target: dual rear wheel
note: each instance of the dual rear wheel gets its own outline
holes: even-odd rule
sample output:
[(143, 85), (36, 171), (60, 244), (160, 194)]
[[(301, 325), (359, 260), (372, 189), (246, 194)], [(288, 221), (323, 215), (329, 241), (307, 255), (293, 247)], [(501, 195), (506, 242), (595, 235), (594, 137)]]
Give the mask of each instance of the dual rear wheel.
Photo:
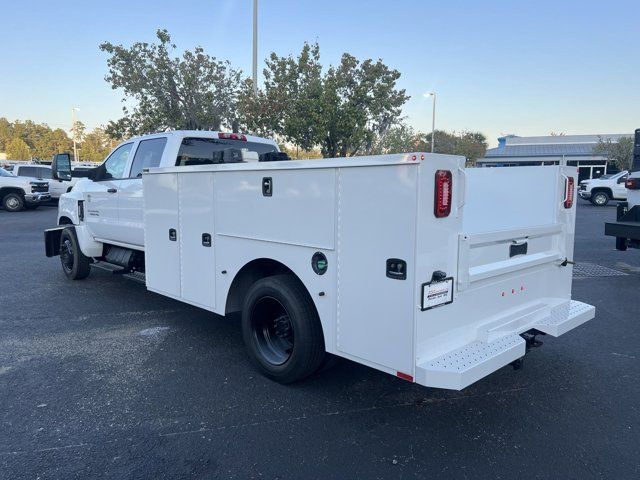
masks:
[(266, 376), (281, 383), (291, 383), (311, 375), (321, 367), (326, 356), (321, 324), (314, 304), (305, 288), (293, 275), (285, 274), (267, 277), (257, 281), (250, 288), (245, 299), (242, 317), (243, 339), (251, 361)]

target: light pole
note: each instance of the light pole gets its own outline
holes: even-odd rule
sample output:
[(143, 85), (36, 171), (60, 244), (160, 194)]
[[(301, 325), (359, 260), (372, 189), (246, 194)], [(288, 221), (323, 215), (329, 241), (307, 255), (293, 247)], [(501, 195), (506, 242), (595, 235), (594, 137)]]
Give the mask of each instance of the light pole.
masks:
[(435, 122), (436, 100), (436, 93), (434, 92), (424, 93), (424, 97), (427, 98), (432, 96), (433, 98), (432, 119), (432, 127), (431, 148), (431, 153), (434, 153), (435, 137)]
[(258, 5), (258, 0), (254, 0), (253, 3), (253, 66), (252, 78), (253, 80), (253, 90), (254, 96), (257, 96), (257, 49), (258, 19), (258, 15), (257, 11)]
[(76, 121), (75, 112), (80, 110), (80, 109), (76, 107), (71, 107), (72, 127), (73, 146), (74, 154), (74, 162), (78, 162), (77, 148), (76, 133)]

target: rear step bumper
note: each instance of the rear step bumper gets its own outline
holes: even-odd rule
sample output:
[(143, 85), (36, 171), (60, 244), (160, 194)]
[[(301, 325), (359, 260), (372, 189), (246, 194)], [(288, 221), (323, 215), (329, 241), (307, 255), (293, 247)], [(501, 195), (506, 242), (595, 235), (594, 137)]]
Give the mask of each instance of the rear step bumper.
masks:
[[(462, 347), (416, 365), (415, 381), (423, 386), (460, 390), (479, 380), (493, 372), (524, 356), (526, 351), (526, 341), (517, 333), (510, 333), (488, 342), (475, 341)], [(549, 315), (527, 326), (525, 331), (531, 329), (535, 329), (553, 336), (559, 336), (595, 317), (595, 307), (578, 301), (571, 301), (551, 310)]]

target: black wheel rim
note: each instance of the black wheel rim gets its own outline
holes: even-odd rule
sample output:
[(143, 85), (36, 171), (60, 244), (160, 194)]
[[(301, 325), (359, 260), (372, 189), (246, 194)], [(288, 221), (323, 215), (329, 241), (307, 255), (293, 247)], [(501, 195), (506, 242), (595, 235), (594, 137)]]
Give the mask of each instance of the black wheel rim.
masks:
[(286, 309), (278, 299), (271, 297), (263, 297), (254, 304), (251, 314), (251, 322), (254, 341), (259, 352), (263, 359), (273, 365), (282, 365), (289, 359), (293, 351), (294, 343), (294, 332), (290, 317)]
[(70, 272), (73, 268), (74, 256), (73, 251), (73, 247), (70, 239), (66, 238), (62, 243), (60, 249), (60, 254), (62, 265), (66, 272)]

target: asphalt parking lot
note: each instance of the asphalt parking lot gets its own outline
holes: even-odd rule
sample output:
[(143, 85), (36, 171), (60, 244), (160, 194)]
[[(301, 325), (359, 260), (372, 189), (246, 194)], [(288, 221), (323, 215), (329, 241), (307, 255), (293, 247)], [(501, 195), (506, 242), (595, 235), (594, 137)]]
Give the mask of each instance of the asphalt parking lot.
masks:
[(237, 318), (223, 318), (146, 291), (141, 284), (97, 270), (85, 281), (68, 282), (57, 259), (44, 258), (41, 230), (54, 224), (57, 210), (51, 206), (16, 214), (0, 211), (0, 479), (169, 478), (640, 478), (640, 329), (640, 251), (616, 252), (613, 239), (603, 236), (604, 220), (615, 219), (615, 207), (596, 208), (579, 200), (575, 260), (608, 267), (626, 275), (574, 279), (574, 298), (597, 306), (596, 319), (558, 339), (544, 337), (544, 346), (529, 353), (520, 372), (507, 367), (460, 392), (428, 389), (344, 360), (300, 385), (280, 386), (256, 374), (245, 357)]

